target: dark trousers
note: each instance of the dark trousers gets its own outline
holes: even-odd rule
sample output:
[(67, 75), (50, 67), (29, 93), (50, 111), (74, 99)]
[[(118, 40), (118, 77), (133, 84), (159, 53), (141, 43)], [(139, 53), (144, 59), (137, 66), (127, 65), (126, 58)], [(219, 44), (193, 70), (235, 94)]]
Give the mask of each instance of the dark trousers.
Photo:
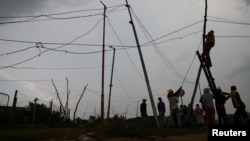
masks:
[(245, 119), (243, 120), (246, 120), (247, 123), (250, 124), (250, 120), (249, 116), (245, 110), (245, 107), (240, 107), (236, 108), (236, 113), (235, 111), (234, 116), (235, 124), (240, 124), (240, 118), (241, 116)]
[(219, 124), (229, 124), (228, 117), (227, 119), (226, 108), (225, 110), (224, 104), (216, 104), (216, 110), (218, 118)]

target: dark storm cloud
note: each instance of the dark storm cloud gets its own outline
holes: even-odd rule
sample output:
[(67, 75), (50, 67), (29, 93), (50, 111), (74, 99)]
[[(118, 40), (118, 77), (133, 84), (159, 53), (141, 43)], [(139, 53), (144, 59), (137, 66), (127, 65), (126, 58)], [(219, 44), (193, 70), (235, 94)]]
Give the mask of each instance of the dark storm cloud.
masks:
[(49, 6), (48, 4), (48, 0), (1, 0), (0, 3), (0, 15), (3, 16), (11, 16), (28, 15), (32, 15), (40, 12), (47, 8)]
[(250, 0), (242, 0), (245, 1), (246, 4), (249, 5), (250, 5)]
[(238, 0), (236, 1), (243, 2), (248, 6), (250, 5), (250, 0)]
[(91, 1), (89, 0), (1, 0), (0, 3), (0, 16), (13, 16), (28, 15), (32, 15), (39, 14), (43, 12), (46, 12), (47, 9), (50, 9), (62, 6), (67, 6), (69, 7), (82, 5), (86, 4)]

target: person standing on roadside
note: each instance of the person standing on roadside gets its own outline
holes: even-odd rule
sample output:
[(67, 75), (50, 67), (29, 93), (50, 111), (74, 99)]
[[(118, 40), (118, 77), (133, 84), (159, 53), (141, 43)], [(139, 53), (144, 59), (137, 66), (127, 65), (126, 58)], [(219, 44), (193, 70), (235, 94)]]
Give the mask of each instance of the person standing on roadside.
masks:
[(212, 93), (211, 94), (209, 88), (204, 88), (204, 92), (202, 96), (201, 97), (201, 101), (205, 109), (205, 119), (206, 123), (208, 126), (211, 125), (215, 125), (215, 109), (214, 105), (213, 98), (214, 97)]
[(148, 116), (147, 113), (147, 108), (146, 99), (142, 99), (142, 103), (140, 105), (141, 118), (146, 118)]
[(167, 98), (168, 98), (170, 109), (170, 114), (171, 120), (175, 125), (176, 127), (180, 127), (180, 113), (178, 104), (179, 102), (179, 94), (182, 89), (182, 87), (181, 87), (174, 93), (175, 92), (171, 89), (169, 89), (168, 92)]
[(237, 90), (237, 87), (233, 85), (232, 87), (231, 85), (231, 93), (229, 93), (227, 99), (231, 97), (231, 98), (234, 108), (236, 108), (236, 110), (234, 114), (235, 125), (236, 124), (240, 124), (240, 117), (242, 116), (247, 123), (248, 124), (250, 125), (250, 118), (245, 109), (246, 107), (244, 102), (242, 101), (240, 96)]
[(195, 116), (197, 124), (201, 125), (204, 124), (203, 111), (199, 104), (196, 104), (195, 111)]
[(166, 113), (165, 103), (163, 102), (161, 96), (160, 98), (159, 96), (158, 101), (157, 107), (159, 115), (159, 120), (162, 125), (164, 121), (165, 111)]
[(229, 123), (227, 116), (225, 107), (224, 105), (226, 101), (227, 100), (225, 95), (222, 92), (220, 86), (216, 91), (214, 95), (215, 103), (216, 110), (218, 118), (219, 124), (221, 125), (223, 124), (228, 125)]

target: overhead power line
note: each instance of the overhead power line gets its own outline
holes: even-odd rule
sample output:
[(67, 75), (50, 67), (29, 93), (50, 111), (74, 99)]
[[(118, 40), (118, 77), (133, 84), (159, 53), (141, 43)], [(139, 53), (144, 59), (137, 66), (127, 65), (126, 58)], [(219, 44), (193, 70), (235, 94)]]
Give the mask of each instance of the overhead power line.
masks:
[[(0, 80), (1, 81), (6, 81), (4, 82), (11, 81), (52, 81), (50, 80)], [(56, 81), (66, 81), (64, 80), (53, 80)]]
[[(66, 12), (50, 14), (35, 15), (33, 16), (29, 15), (25, 16), (0, 16), (0, 19), (20, 19), (27, 18), (23, 20), (14, 21), (0, 22), (0, 25), (9, 24), (23, 23), (28, 22), (46, 21), (51, 20), (68, 20), (72, 19), (85, 18), (89, 17), (98, 16), (104, 14), (101, 12), (92, 14), (76, 16), (60, 17), (54, 17), (57, 16), (66, 15), (75, 13), (86, 12), (100, 10), (102, 9), (89, 9), (85, 10), (81, 10)], [(123, 5), (118, 5), (109, 7), (108, 12), (114, 12), (114, 10), (120, 7), (123, 7)], [(41, 18), (44, 17), (48, 19), (39, 19), (37, 18)], [(35, 20), (36, 19), (38, 20)]]
[[(193, 26), (199, 23), (203, 22), (203, 20), (198, 20), (200, 21), (197, 21), (193, 23), (182, 28), (176, 30), (170, 33), (164, 35), (155, 39), (152, 41), (149, 42), (153, 42), (154, 40), (154, 42), (161, 39), (171, 35), (178, 32)], [(142, 45), (148, 44), (150, 43), (145, 43)]]
[[(208, 19), (208, 21), (217, 22), (232, 24), (248, 25), (250, 25), (250, 23), (237, 21), (227, 19), (223, 18), (216, 17), (210, 16), (207, 17), (212, 18), (212, 19)], [(216, 20), (212, 20), (214, 19), (218, 19)]]
[(30, 46), (32, 47), (28, 47), (24, 49), (18, 50), (12, 52), (0, 54), (0, 56), (8, 55), (16, 53), (21, 52), (34, 48), (36, 48), (36, 46)]
[[(101, 9), (87, 9), (85, 10), (80, 10), (65, 12), (58, 13), (44, 14), (45, 15), (49, 16), (62, 15), (69, 14), (83, 12), (96, 11), (103, 10)], [(44, 15), (25, 15), (23, 16), (0, 16), (0, 18), (5, 19), (17, 19), (20, 18), (18, 19), (23, 18), (32, 18), (42, 16)]]
[[(58, 67), (57, 68), (55, 67), (10, 67), (8, 68), (17, 69), (32, 69), (47, 70), (71, 70), (86, 69), (94, 69), (102, 67), (100, 66), (93, 66), (89, 67), (60, 67), (62, 68)], [(105, 67), (109, 67), (111, 65), (105, 65)], [(0, 66), (0, 67), (4, 67), (5, 66)]]
[[(144, 26), (136, 15), (134, 11), (132, 10), (133, 13), (136, 20), (138, 24), (141, 28), (144, 33), (145, 37), (149, 40), (151, 45), (153, 46), (156, 51), (156, 52), (160, 57), (163, 62), (169, 69), (173, 74), (182, 79), (184, 78), (180, 73), (175, 67), (172, 63), (159, 47), (155, 43), (153, 38)], [(190, 83), (192, 82), (186, 81)]]
[[(83, 37), (90, 33), (102, 20), (102, 19), (100, 20), (87, 32), (75, 38), (69, 42), (58, 47), (54, 48), (53, 49), (54, 50), (56, 50), (63, 47), (68, 46), (66, 45), (70, 44)], [(53, 50), (51, 49), (47, 49), (41, 52), (39, 49), (40, 53), (28, 59), (18, 62), (14, 64), (2, 67), (0, 67), (0, 69), (3, 69), (15, 66), (29, 61), (34, 59), (34, 58), (38, 57), (42, 54), (48, 51), (49, 51)], [(36, 46), (38, 49), (43, 48), (44, 48), (43, 43), (39, 42), (35, 44), (37, 45)]]
[(224, 38), (222, 37), (227, 38), (250, 38), (250, 36), (245, 36), (239, 35), (225, 36), (220, 35), (215, 37), (219, 37)]
[[(45, 45), (63, 45), (68, 44), (66, 45), (81, 46), (96, 46), (98, 47), (102, 45), (98, 44), (88, 44), (74, 43), (63, 43), (49, 42), (41, 42)], [(31, 44), (35, 44), (38, 42), (36, 41), (31, 41), (19, 40), (9, 39), (5, 39), (1, 38), (0, 41), (11, 42), (22, 43)]]
[[(108, 23), (114, 33), (121, 45), (129, 59), (129, 60), (133, 67), (143, 80), (143, 75), (142, 74), (138, 69), (136, 65), (134, 63), (132, 59), (127, 50), (123, 44), (123, 43), (120, 38), (119, 36), (112, 25), (109, 19), (110, 18), (106, 18), (108, 19)], [(136, 49), (136, 46), (135, 47)]]
[(85, 52), (74, 52), (65, 50), (61, 50), (55, 49), (44, 47), (44, 49), (48, 49), (47, 50), (60, 52), (72, 54), (81, 54), (79, 55), (86, 54), (90, 54), (101, 53), (102, 51), (101, 50), (97, 51)]
[[(79, 10), (64, 12), (59, 13), (55, 13), (45, 14), (48, 15), (52, 15), (50, 16), (58, 15), (62, 15), (76, 13), (82, 12), (97, 11), (103, 11), (103, 9), (101, 8), (98, 8), (94, 9), (89, 9)], [(26, 15), (24, 16), (0, 16), (0, 18), (28, 18), (40, 16), (42, 15)], [(124, 5), (125, 4), (121, 4), (119, 5), (110, 6), (107, 8), (114, 8), (123, 7)]]

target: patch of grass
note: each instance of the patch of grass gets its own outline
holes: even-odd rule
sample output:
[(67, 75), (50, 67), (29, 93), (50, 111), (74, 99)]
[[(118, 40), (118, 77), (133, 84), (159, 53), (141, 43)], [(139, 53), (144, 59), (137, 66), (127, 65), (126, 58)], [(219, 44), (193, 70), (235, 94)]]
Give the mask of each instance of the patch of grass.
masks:
[(71, 126), (67, 127), (56, 128), (41, 126), (37, 126), (33, 127), (29, 126), (19, 126), (16, 128), (0, 129), (0, 141), (43, 141), (51, 139), (77, 139), (79, 136), (84, 135), (94, 138), (97, 140), (105, 140), (105, 138), (118, 137), (127, 137), (136, 138), (147, 139), (151, 136), (164, 137), (174, 135), (180, 135), (196, 133), (204, 132), (204, 128), (194, 125), (193, 126), (174, 128), (176, 127), (170, 127), (166, 125), (162, 126), (159, 130), (156, 126), (155, 121), (150, 119), (144, 120), (139, 119), (127, 120), (122, 120), (118, 119), (118, 120), (105, 121), (104, 124), (98, 121), (91, 123), (85, 123), (79, 126)]

